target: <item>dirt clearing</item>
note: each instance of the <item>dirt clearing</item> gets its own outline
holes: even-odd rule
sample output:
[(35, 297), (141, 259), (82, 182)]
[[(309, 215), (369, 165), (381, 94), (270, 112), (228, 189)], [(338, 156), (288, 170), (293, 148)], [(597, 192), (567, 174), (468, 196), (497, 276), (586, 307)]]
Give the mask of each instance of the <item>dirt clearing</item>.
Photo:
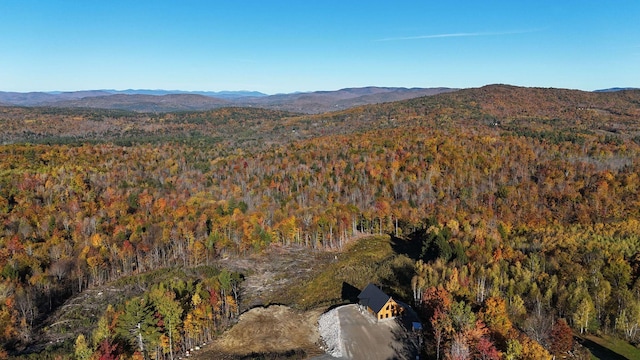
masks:
[(318, 319), (321, 314), (320, 310), (301, 312), (296, 311), (286, 306), (274, 305), (265, 308), (261, 307), (252, 309), (241, 315), (237, 324), (227, 331), (203, 352), (194, 354), (194, 359), (208, 359), (221, 358), (225, 355), (231, 357), (235, 356), (239, 358), (252, 354), (282, 354), (293, 351), (298, 351), (297, 354), (303, 354), (307, 357), (324, 353), (319, 347), (320, 338), (317, 326)]
[(265, 253), (248, 258), (229, 258), (218, 261), (220, 267), (245, 274), (245, 280), (241, 285), (241, 299), (240, 310), (244, 311), (259, 306), (264, 306), (272, 304), (281, 304), (294, 305), (299, 300), (292, 296), (290, 291), (292, 287), (310, 278), (319, 269), (323, 269), (336, 256), (326, 252), (321, 252), (299, 246), (284, 247), (278, 246), (272, 246)]

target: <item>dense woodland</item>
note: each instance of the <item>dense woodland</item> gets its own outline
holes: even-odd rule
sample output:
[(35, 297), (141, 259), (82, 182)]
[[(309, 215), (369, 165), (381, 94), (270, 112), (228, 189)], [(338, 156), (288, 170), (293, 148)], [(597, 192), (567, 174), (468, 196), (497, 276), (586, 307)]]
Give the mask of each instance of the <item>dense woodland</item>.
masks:
[(352, 238), (368, 234), (389, 234), (419, 242), (414, 279), (407, 286), (424, 318), (428, 335), (425, 351), (434, 358), (527, 359), (580, 355), (567, 334), (607, 333), (637, 345), (640, 340), (640, 91), (601, 93), (494, 86), (313, 116), (254, 109), (226, 109), (196, 113), (146, 114), (93, 110), (0, 108), (0, 237), (0, 341), (10, 354), (26, 347), (48, 314), (72, 297), (88, 289), (162, 268), (207, 268), (192, 280), (161, 283), (102, 314), (92, 333), (78, 337), (74, 351), (79, 359), (120, 354), (164, 359), (213, 336), (237, 315), (239, 274), (213, 269), (220, 257), (256, 254), (273, 245), (300, 245), (321, 251), (342, 249)]

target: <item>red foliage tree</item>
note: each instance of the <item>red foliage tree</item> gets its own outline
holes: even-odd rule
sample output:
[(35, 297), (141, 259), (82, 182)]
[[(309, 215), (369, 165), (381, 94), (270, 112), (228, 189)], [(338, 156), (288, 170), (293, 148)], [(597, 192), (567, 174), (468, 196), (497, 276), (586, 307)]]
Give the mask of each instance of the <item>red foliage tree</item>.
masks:
[(559, 319), (554, 325), (551, 332), (550, 341), (550, 349), (551, 353), (557, 356), (562, 356), (560, 355), (565, 354), (573, 348), (573, 334), (571, 329), (564, 319)]
[(99, 345), (97, 350), (98, 354), (98, 360), (117, 360), (121, 354), (121, 350), (118, 344), (108, 339), (104, 339)]
[(482, 336), (475, 346), (476, 351), (479, 359), (486, 360), (497, 360), (501, 358), (501, 354), (496, 348), (491, 340), (487, 336)]

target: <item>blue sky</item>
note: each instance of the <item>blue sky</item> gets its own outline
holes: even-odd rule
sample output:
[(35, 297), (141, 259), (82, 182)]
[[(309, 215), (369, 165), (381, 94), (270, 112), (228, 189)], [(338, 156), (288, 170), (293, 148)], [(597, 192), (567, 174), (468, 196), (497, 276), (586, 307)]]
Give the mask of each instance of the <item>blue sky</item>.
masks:
[(112, 0), (108, 1), (88, 0), (0, 0), (0, 91), (35, 91), (105, 89), (254, 90), (272, 94), (298, 91), (331, 90), (347, 87), (376, 86), (431, 87), (476, 87), (494, 83), (504, 83), (522, 86), (555, 87), (590, 90), (619, 86), (640, 87), (640, 0), (594, 1), (590, 0), (432, 1), (370, 1), (332, 0), (282, 1)]

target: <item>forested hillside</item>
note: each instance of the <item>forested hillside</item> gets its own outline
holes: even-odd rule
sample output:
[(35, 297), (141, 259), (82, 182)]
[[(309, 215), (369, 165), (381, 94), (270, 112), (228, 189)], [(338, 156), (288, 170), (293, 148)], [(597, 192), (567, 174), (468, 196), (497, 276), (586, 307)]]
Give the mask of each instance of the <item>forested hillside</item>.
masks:
[[(208, 339), (237, 312), (239, 274), (212, 269), (221, 257), (257, 254), (274, 244), (340, 251), (351, 238), (365, 234), (390, 234), (418, 244), (410, 255), (416, 262), (414, 279), (405, 286), (424, 315), (427, 331), (440, 335), (425, 348), (432, 355), (464, 351), (485, 358), (542, 358), (550, 353), (561, 355), (572, 349), (557, 335), (564, 320), (576, 333), (605, 332), (635, 343), (640, 342), (640, 91), (593, 93), (565, 90), (490, 86), (410, 100), (318, 115), (303, 115), (257, 109), (231, 108), (195, 113), (142, 114), (101, 110), (0, 108), (0, 305), (0, 341), (11, 354), (27, 347), (49, 314), (69, 298), (100, 285), (170, 267), (198, 269), (188, 281), (157, 284), (126, 303), (127, 309), (111, 309), (101, 319), (104, 331), (86, 344), (87, 351), (107, 353), (145, 351), (168, 357), (191, 340)], [(149, 321), (144, 343), (125, 324), (124, 314), (137, 313)], [(127, 346), (119, 348), (115, 335), (130, 339)]]

